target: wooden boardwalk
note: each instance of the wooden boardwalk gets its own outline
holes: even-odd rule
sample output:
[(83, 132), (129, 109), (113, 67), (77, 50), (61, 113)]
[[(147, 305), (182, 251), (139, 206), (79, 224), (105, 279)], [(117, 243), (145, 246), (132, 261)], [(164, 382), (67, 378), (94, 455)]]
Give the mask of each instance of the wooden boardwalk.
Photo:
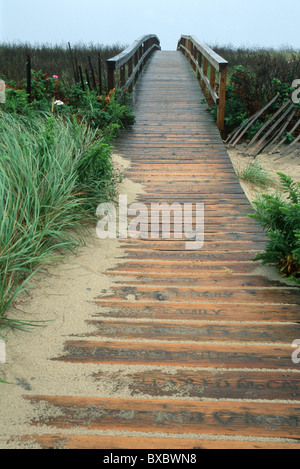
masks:
[[(115, 391), (109, 399), (100, 395), (84, 397), (70, 395), (54, 396), (26, 396), (38, 410), (47, 404), (47, 418), (42, 415), (32, 424), (41, 423), (50, 429), (35, 438), (43, 447), (76, 448), (168, 449), (257, 448), (299, 448), (300, 428), (300, 367), (292, 362), (292, 341), (300, 338), (299, 313), (300, 297), (298, 290), (259, 275), (258, 265), (252, 261), (256, 251), (264, 249), (266, 237), (262, 230), (248, 215), (252, 210), (236, 177), (229, 157), (216, 127), (206, 111), (198, 83), (187, 61), (180, 52), (159, 52), (153, 55), (137, 83), (134, 94), (134, 111), (137, 123), (118, 140), (116, 150), (131, 162), (128, 178), (143, 184), (145, 190), (137, 199), (148, 208), (152, 202), (205, 203), (205, 242), (201, 250), (186, 250), (186, 239), (135, 240), (131, 239), (120, 241), (126, 250), (126, 256), (117, 267), (107, 272), (116, 280), (111, 295), (103, 295), (97, 300), (99, 316), (90, 322), (93, 332), (82, 340), (71, 338), (66, 341), (63, 357), (57, 357), (70, 367), (75, 363), (100, 365), (93, 378), (102, 384), (109, 380)], [(126, 390), (127, 398), (120, 398), (119, 389)], [(102, 364), (112, 365), (108, 372), (101, 369)]]

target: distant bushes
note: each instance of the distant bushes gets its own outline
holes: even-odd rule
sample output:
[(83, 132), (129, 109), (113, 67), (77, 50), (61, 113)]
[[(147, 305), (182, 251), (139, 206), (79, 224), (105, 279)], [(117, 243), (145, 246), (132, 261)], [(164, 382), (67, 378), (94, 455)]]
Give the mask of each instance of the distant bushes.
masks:
[(225, 47), (216, 46), (212, 46), (214, 50), (229, 62), (229, 79), (235, 67), (241, 65), (250, 72), (255, 75), (258, 87), (257, 94), (261, 101), (270, 97), (270, 89), (273, 78), (276, 78), (283, 82), (291, 84), (294, 78), (300, 78), (300, 51), (295, 51), (289, 48), (278, 50), (262, 48), (244, 48), (240, 47), (236, 48), (230, 45)]
[(97, 78), (99, 78), (98, 61), (98, 56), (100, 53), (102, 65), (102, 76), (105, 86), (106, 78), (105, 63), (107, 59), (112, 57), (122, 51), (126, 46), (118, 44), (113, 45), (89, 44), (78, 43), (71, 46), (71, 54), (67, 44), (61, 45), (56, 45), (21, 43), (2, 43), (0, 46), (0, 70), (1, 78), (7, 81), (14, 81), (18, 86), (22, 81), (25, 76), (27, 53), (31, 55), (31, 65), (34, 70), (42, 70), (50, 76), (57, 75), (63, 84), (67, 86), (74, 84), (74, 64), (82, 65), (83, 73), (87, 67), (89, 70), (89, 64), (88, 57), (90, 56), (94, 67)]

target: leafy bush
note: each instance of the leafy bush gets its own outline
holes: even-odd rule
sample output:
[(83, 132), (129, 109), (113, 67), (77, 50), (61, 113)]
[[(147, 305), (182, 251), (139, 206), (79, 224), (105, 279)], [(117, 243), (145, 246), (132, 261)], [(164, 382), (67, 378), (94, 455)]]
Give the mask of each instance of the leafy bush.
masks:
[(98, 128), (105, 131), (109, 136), (108, 140), (115, 137), (120, 129), (126, 128), (134, 123), (135, 119), (125, 98), (123, 98), (123, 103), (120, 95), (122, 91), (118, 90), (111, 90), (107, 95), (99, 96), (97, 94), (94, 90), (83, 91), (79, 85), (74, 85), (71, 89), (66, 101), (67, 106), (64, 111), (73, 113), (77, 115), (79, 119), (84, 116), (88, 124), (95, 128)]
[(29, 117), (36, 115), (37, 111), (49, 113), (50, 111), (56, 115), (76, 116), (77, 120), (103, 132), (108, 143), (118, 135), (119, 131), (133, 124), (135, 120), (134, 116), (128, 103), (128, 95), (123, 96), (121, 90), (117, 89), (112, 90), (106, 95), (99, 96), (95, 90), (83, 90), (79, 84), (75, 84), (68, 89), (64, 86), (57, 76), (50, 77), (41, 71), (32, 71), (32, 87), (31, 98), (30, 102), (24, 84), (16, 86), (14, 82), (10, 82), (6, 91), (6, 102), (2, 105), (2, 109), (6, 111), (25, 115)]
[(283, 195), (271, 195), (263, 194), (260, 200), (254, 202), (256, 206), (256, 213), (249, 215), (257, 220), (267, 232), (269, 239), (265, 252), (259, 253), (254, 260), (261, 260), (263, 264), (275, 264), (281, 273), (288, 278), (300, 284), (300, 183), (293, 182), (292, 178), (278, 172), (283, 189)]

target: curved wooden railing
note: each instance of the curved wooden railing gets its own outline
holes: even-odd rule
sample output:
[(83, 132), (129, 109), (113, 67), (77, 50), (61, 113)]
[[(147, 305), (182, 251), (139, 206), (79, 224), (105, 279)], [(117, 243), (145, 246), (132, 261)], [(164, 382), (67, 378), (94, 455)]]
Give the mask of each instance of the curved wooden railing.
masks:
[(119, 70), (119, 75), (118, 84), (124, 91), (131, 90), (141, 71), (147, 60), (156, 49), (160, 49), (160, 41), (156, 35), (152, 34), (143, 36), (135, 41), (132, 45), (116, 56), (107, 60), (108, 88), (110, 90), (115, 88), (116, 79), (115, 72)]
[[(177, 50), (181, 50), (190, 62), (196, 74), (201, 86), (203, 92), (209, 104), (215, 103), (218, 107), (217, 125), (220, 131), (224, 130), (225, 105), (226, 97), (226, 83), (228, 62), (216, 53), (209, 47), (203, 44), (201, 44), (195, 36), (188, 36), (182, 35), (178, 43)], [(217, 81), (216, 72), (217, 72), (219, 76)]]

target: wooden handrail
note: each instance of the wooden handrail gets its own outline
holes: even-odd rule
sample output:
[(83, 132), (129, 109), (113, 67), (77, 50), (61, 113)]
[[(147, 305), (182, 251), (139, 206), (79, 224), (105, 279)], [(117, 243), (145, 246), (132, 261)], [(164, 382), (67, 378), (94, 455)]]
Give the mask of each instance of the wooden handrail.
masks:
[[(124, 92), (132, 89), (133, 85), (146, 62), (155, 49), (160, 49), (160, 41), (157, 36), (153, 34), (149, 34), (141, 37), (135, 41), (132, 45), (116, 56), (107, 60), (108, 88), (110, 90), (115, 88), (115, 71), (120, 69), (120, 87), (123, 87)], [(126, 82), (126, 74), (128, 78)]]
[[(218, 107), (217, 125), (220, 131), (224, 130), (225, 105), (226, 99), (226, 86), (228, 62), (216, 53), (209, 47), (200, 43), (198, 39), (194, 36), (188, 36), (182, 35), (178, 42), (177, 50), (181, 50), (192, 65), (193, 69), (197, 73), (197, 77), (199, 81), (203, 92), (209, 104), (215, 103)], [(216, 71), (219, 72), (219, 84), (216, 83)], [(208, 76), (208, 68), (210, 68), (209, 77)]]

